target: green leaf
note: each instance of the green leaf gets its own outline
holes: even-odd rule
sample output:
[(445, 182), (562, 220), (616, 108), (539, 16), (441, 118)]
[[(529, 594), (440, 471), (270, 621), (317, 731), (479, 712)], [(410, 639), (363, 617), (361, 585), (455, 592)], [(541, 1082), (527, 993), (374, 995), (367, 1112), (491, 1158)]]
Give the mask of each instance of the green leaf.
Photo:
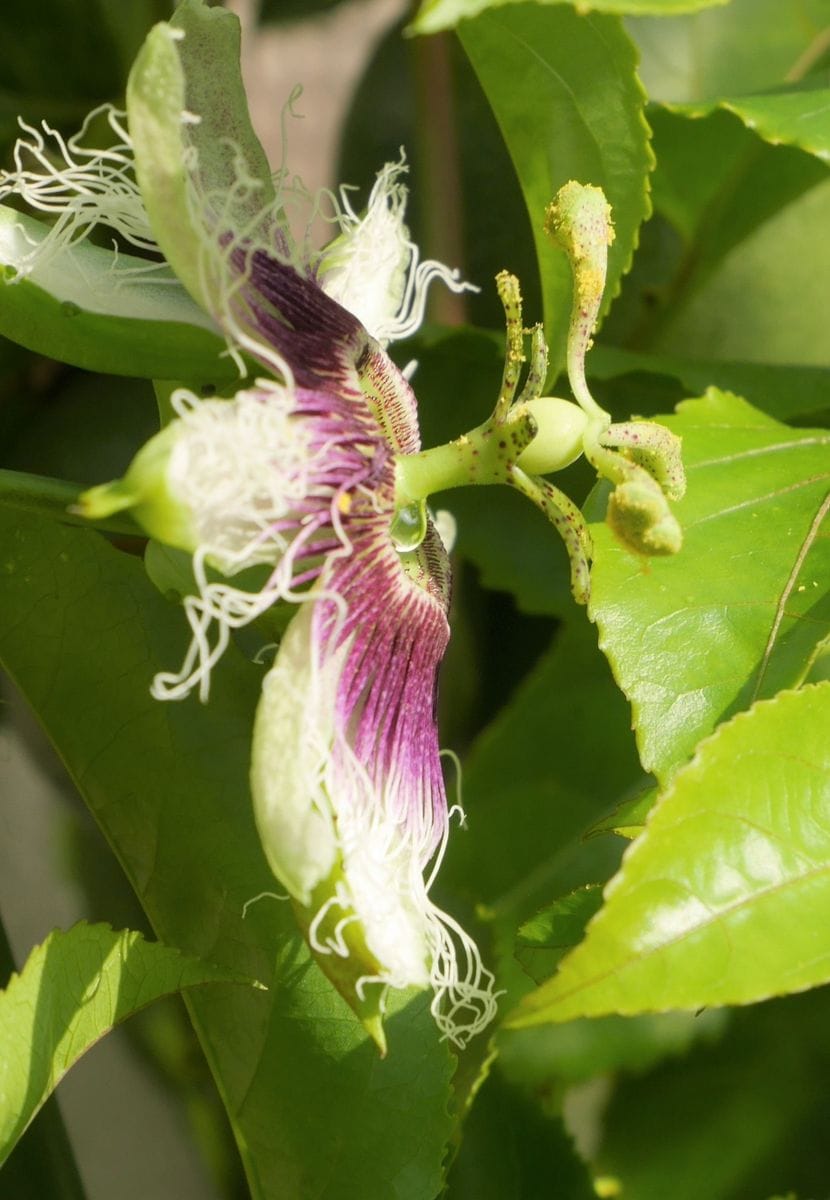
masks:
[(830, 780), (830, 683), (783, 693), (734, 718), (703, 743), (691, 763), (680, 771), (652, 812), (644, 834), (628, 849), (621, 870), (606, 890), (606, 904), (588, 928), (585, 940), (563, 963), (557, 976), (523, 1001), (506, 1022), (514, 1027), (592, 1016), (749, 1003), (827, 983), (830, 978)]
[(565, 953), (581, 941), (587, 923), (602, 905), (602, 887), (596, 883), (577, 889), (555, 901), (520, 926), (516, 936), (515, 955), (528, 975), (538, 984), (549, 977)]
[(210, 702), (156, 703), (148, 692), (155, 671), (177, 665), (188, 641), (183, 612), (160, 596), (136, 558), (117, 552), (95, 533), (0, 512), (0, 657), (51, 737), (124, 868), (161, 940), (271, 985), (268, 994), (241, 988), (216, 988), (193, 993), (186, 1000), (235, 1130), (254, 1200), (300, 1200), (324, 1193), (332, 1200), (364, 1200), (368, 1196), (394, 1195), (402, 1200), (425, 1200), (441, 1190), (443, 1157), (453, 1125), (448, 1110), (454, 1059), (429, 1014), (429, 995), (394, 994), (387, 1017), (389, 1056), (383, 1060), (347, 1006), (311, 959), (286, 903), (264, 897), (243, 916), (246, 901), (276, 890), (254, 827), (247, 782), (251, 729), (263, 671), (230, 646), (213, 676)]
[(612, 207), (616, 236), (611, 247), (603, 311), (607, 310), (630, 263), (641, 223), (648, 214), (647, 176), (652, 164), (634, 49), (618, 18), (600, 14), (579, 16), (568, 5), (542, 6), (523, 4), (486, 12), (459, 28), (459, 35), (499, 123), (521, 185), (534, 234), (542, 283), (545, 324), (551, 352), (551, 376), (557, 373), (563, 361), (571, 299), (571, 270), (565, 255), (544, 235), (543, 213), (561, 185), (572, 179), (602, 187)]
[(481, 734), (464, 764), (463, 793), (469, 828), (450, 841), (440, 879), (501, 915), (512, 918), (510, 953), (516, 925), (552, 896), (606, 875), (580, 876), (592, 854), (598, 856), (591, 866), (608, 866), (609, 849), (601, 838), (583, 845), (582, 834), (640, 774), (634, 751), (625, 704), (596, 646), (595, 632), (581, 614), (560, 633), (498, 716)]
[[(571, 2), (580, 13), (589, 12), (642, 15), (653, 14), (660, 16), (694, 12), (701, 9), (726, 3), (730, 0), (585, 0), (536, 0), (541, 6)], [(423, 0), (411, 28), (414, 33), (427, 34), (455, 27), (460, 21), (475, 17), (483, 12), (517, 2), (517, 0)]]
[(528, 1028), (500, 1030), (497, 1039), (500, 1067), (510, 1081), (538, 1091), (559, 1090), (613, 1072), (642, 1073), (668, 1058), (682, 1057), (698, 1042), (710, 1043), (720, 1039), (729, 1021), (730, 1010), (712, 1009), (696, 1014), (681, 1012), (649, 1013), (626, 1017), (615, 1015), (579, 1019), (557, 1024), (538, 1025)]
[[(830, 274), (830, 241), (824, 236), (830, 216), (830, 180), (826, 180), (778, 212), (735, 247), (684, 306), (676, 306), (666, 327), (648, 344), (657, 352), (691, 357), (735, 359), (786, 364), (796, 363), (828, 366), (830, 357), (824, 318)], [(810, 160), (800, 152), (788, 151), (818, 165), (817, 160)]]
[[(712, 389), (701, 399), (684, 402), (664, 423), (682, 437), (689, 492), (675, 510), (684, 532), (684, 547), (676, 557), (653, 561), (646, 567), (618, 545), (603, 521), (592, 526), (595, 544), (591, 611), (618, 682), (630, 701), (643, 766), (664, 781), (720, 720), (762, 698), (801, 681), (816, 647), (830, 630), (830, 539), (827, 535), (830, 432), (787, 428), (735, 396)], [(601, 493), (592, 504), (593, 516), (602, 518), (604, 501)]]
[[(225, 344), (213, 322), (201, 311), (168, 271), (147, 276), (147, 260), (121, 253), (116, 260), (112, 252), (85, 241), (53, 252), (28, 271), (26, 258), (47, 237), (49, 226), (0, 204), (0, 265), (12, 274), (1, 285), (0, 334), (40, 354), (93, 371), (151, 378), (185, 378), (215, 385), (238, 377), (238, 370), (224, 353)], [(142, 273), (141, 282), (133, 282), (136, 270)]]
[(795, 146), (826, 162), (830, 161), (830, 88), (823, 84), (823, 80), (808, 79), (797, 84), (764, 93), (721, 98), (703, 103), (696, 103), (674, 106), (673, 110), (695, 118), (705, 117), (719, 110), (734, 114), (745, 126), (767, 142)]
[(827, 0), (732, 0), (726, 5), (666, 21), (651, 17), (630, 17), (626, 23), (640, 50), (642, 78), (651, 98), (680, 102), (756, 93), (791, 78), (801, 77), (820, 60), (828, 21)]
[(146, 942), (139, 933), (127, 931), (114, 932), (109, 926), (80, 923), (67, 932), (54, 931), (32, 952), (20, 974), (13, 976), (0, 998), (0, 1164), (5, 1160), (18, 1138), (70, 1067), (115, 1025), (162, 996), (205, 983), (252, 983), (236, 973), (181, 954), (175, 948)]
[(611, 380), (628, 374), (644, 373), (668, 376), (682, 384), (687, 395), (703, 393), (709, 385), (741, 395), (750, 395), (755, 406), (781, 421), (825, 414), (830, 406), (830, 367), (805, 367), (786, 364), (764, 364), (737, 361), (701, 360), (669, 355), (640, 354), (615, 347), (597, 345), (592, 349), (588, 362), (590, 379)]
[(591, 827), (586, 836), (596, 836), (603, 833), (615, 833), (629, 839), (637, 837), (642, 831), (647, 817), (657, 799), (658, 788), (648, 788), (624, 800), (607, 816), (603, 818)]
[(667, 110), (652, 108), (649, 113), (654, 133), (654, 145), (658, 166), (653, 178), (655, 209), (668, 218), (684, 240), (687, 247), (666, 295), (667, 304), (677, 306), (705, 280), (732, 249), (805, 192), (829, 177), (826, 163), (799, 148), (794, 136), (772, 145), (764, 141), (761, 129), (753, 131), (747, 120), (744, 124), (731, 112), (713, 105)]
[(827, 1177), (826, 1129), (830, 1118), (826, 1081), (830, 1063), (830, 990), (821, 990), (732, 1012), (727, 1035), (713, 1045), (702, 1043), (680, 1061), (668, 1062), (649, 1074), (619, 1080), (603, 1116), (602, 1140), (597, 1156), (600, 1169), (620, 1179), (623, 1197), (638, 1200), (670, 1196), (674, 1200), (767, 1200), (776, 1192), (805, 1200), (825, 1194)]
[(449, 1174), (446, 1200), (537, 1200), (541, 1197), (560, 1196), (569, 1200), (594, 1200), (595, 1195), (589, 1176), (560, 1120), (545, 1116), (535, 1104), (494, 1071), (483, 1085), (464, 1124), (464, 1139)]

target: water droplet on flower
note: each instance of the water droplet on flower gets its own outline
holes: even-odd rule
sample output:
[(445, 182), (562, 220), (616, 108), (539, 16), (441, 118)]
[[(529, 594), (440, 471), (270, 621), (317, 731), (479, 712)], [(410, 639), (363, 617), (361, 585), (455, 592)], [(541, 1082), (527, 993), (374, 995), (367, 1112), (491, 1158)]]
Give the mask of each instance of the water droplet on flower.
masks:
[(424, 501), (417, 501), (398, 509), (392, 523), (390, 532), (393, 543), (398, 551), (405, 552), (414, 550), (420, 545), (426, 535), (427, 523), (426, 507)]

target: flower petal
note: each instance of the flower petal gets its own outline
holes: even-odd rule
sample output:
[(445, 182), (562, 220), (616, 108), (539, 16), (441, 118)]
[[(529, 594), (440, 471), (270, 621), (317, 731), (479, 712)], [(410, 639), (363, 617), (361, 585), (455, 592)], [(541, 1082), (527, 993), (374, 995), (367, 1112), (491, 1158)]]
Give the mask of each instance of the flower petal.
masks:
[(127, 108), (137, 179), (153, 233), (167, 261), (197, 301), (214, 316), (220, 265), (213, 251), (214, 224), (254, 232), (275, 196), (267, 160), (251, 126), (239, 66), (239, 21), (221, 9), (205, 7), (200, 0), (185, 0), (170, 23), (160, 23), (151, 30), (133, 66), (127, 86)]

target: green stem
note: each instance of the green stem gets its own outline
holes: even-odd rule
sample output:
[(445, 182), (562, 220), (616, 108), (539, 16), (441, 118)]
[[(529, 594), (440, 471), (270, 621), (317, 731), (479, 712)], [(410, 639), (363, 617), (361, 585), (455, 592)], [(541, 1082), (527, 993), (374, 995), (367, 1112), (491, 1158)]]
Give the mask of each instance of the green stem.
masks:
[(72, 511), (84, 489), (70, 482), (0, 468), (0, 505), (43, 516), (66, 523), (96, 528), (103, 531), (130, 536), (145, 536), (135, 522), (122, 512), (93, 522)]
[(509, 483), (512, 470), (522, 452), (532, 441), (537, 429), (535, 419), (526, 411), (514, 410), (503, 420), (492, 419), (452, 442), (412, 455), (396, 456), (396, 486), (398, 506), (402, 507), (423, 501), (436, 492), (469, 485)]

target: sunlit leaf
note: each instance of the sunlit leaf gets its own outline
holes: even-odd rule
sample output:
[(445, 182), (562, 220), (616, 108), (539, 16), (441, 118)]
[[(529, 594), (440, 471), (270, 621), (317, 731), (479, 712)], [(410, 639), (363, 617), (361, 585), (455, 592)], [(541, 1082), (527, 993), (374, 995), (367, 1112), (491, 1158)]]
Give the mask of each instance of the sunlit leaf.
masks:
[(81, 923), (66, 932), (54, 931), (30, 955), (19, 975), (14, 975), (0, 997), (0, 1164), (67, 1070), (111, 1028), (156, 999), (187, 988), (208, 983), (250, 983), (236, 973), (184, 955), (172, 947), (147, 942), (138, 932), (114, 932), (109, 926)]
[(830, 161), (830, 90), (820, 75), (818, 80), (810, 78), (799, 84), (766, 93), (721, 98), (703, 103), (693, 103), (674, 107), (676, 111), (698, 118), (706, 116), (720, 109), (733, 114), (761, 138), (775, 145), (783, 144), (795, 146), (826, 162)]
[(606, 904), (588, 928), (585, 940), (562, 964), (557, 975), (521, 1003), (507, 1022), (518, 1027), (585, 1016), (744, 1004), (830, 982), (830, 742), (830, 683), (781, 694), (732, 719), (701, 745), (692, 762), (680, 771), (651, 814), (644, 833), (627, 851), (621, 869), (606, 891)]
[[(594, 12), (639, 15), (654, 14), (658, 16), (692, 12), (728, 2), (728, 0), (536, 0), (541, 6), (571, 2), (581, 12)], [(423, 0), (412, 26), (414, 32), (425, 34), (455, 27), (460, 21), (474, 17), (487, 10), (503, 7), (518, 0)]]
[[(790, 429), (729, 394), (713, 390), (700, 400), (686, 401), (664, 422), (681, 436), (688, 477), (687, 497), (675, 508), (685, 535), (682, 551), (673, 558), (640, 563), (616, 543), (602, 521), (595, 524), (592, 613), (619, 684), (630, 700), (643, 766), (663, 780), (690, 755), (698, 741), (727, 716), (802, 680), (814, 649), (830, 630), (829, 436), (824, 430)], [(604, 498), (594, 500), (593, 516), (603, 516)]]
[(618, 17), (602, 14), (580, 16), (568, 5), (540, 6), (525, 5), (500, 7), (461, 25), (458, 33), (494, 111), (518, 175), (535, 239), (541, 277), (546, 332), (551, 348), (551, 375), (562, 365), (571, 299), (571, 270), (566, 256), (552, 244), (543, 230), (544, 211), (561, 185), (572, 179), (602, 187), (612, 207), (616, 236), (610, 251), (604, 307), (608, 307), (631, 260), (641, 222), (648, 214), (647, 176), (652, 164), (643, 109), (644, 97), (636, 75), (636, 55)]

